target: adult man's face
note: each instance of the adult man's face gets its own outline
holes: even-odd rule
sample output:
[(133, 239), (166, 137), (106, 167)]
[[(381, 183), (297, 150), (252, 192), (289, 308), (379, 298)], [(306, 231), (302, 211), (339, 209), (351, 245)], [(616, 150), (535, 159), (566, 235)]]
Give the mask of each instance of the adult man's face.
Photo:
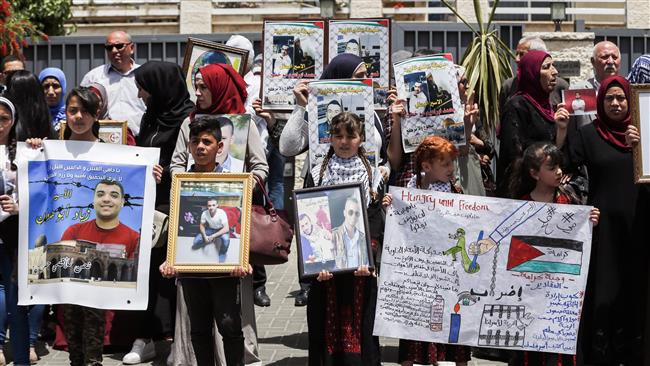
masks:
[(327, 106), (326, 114), (326, 118), (328, 122), (331, 122), (333, 119), (335, 117), (342, 112), (341, 108), (342, 107), (336, 104), (331, 104)]
[(345, 220), (344, 221), (346, 226), (351, 227), (356, 227), (357, 223), (359, 220), (361, 213), (359, 205), (355, 201), (347, 200), (344, 211)]
[(608, 77), (617, 75), (620, 68), (620, 53), (617, 46), (610, 42), (602, 42), (597, 44), (591, 61), (594, 68), (594, 73), (596, 80), (600, 82)]
[(300, 221), (300, 226), (301, 230), (304, 234), (309, 235), (311, 234), (313, 230), (313, 226), (309, 217), (308, 216), (304, 216)]
[(207, 203), (207, 207), (210, 214), (210, 215), (214, 215), (215, 214), (218, 207), (217, 201), (215, 200), (209, 200)]
[(6, 84), (6, 82), (9, 77), (13, 72), (26, 69), (24, 67), (23, 61), (16, 60), (14, 61), (9, 61), (5, 63), (3, 69), (2, 73), (0, 77), (2, 84)]
[(230, 145), (232, 141), (233, 133), (233, 128), (229, 125), (225, 125), (221, 127), (223, 146), (223, 150), (219, 153), (218, 157), (223, 157), (223, 159), (218, 159), (222, 163), (228, 155), (229, 153)]
[(124, 73), (130, 70), (132, 65), (131, 59), (134, 53), (134, 46), (126, 33), (119, 31), (108, 34), (105, 46), (108, 57), (113, 67)]
[(96, 212), (96, 218), (103, 220), (109, 220), (117, 218), (124, 204), (123, 193), (118, 185), (98, 184), (95, 190), (94, 199), (94, 208)]
[(518, 44), (515, 53), (515, 60), (517, 64), (520, 62), (521, 57), (523, 57), (529, 50), (530, 46), (530, 42), (526, 42)]

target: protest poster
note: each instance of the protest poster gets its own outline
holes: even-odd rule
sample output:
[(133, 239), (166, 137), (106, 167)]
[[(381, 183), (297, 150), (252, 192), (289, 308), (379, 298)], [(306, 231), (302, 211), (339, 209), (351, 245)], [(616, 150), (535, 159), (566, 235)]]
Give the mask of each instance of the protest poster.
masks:
[[(217, 172), (224, 173), (243, 173), (245, 170), (245, 159), (247, 148), (249, 129), (251, 122), (251, 116), (247, 114), (225, 114), (216, 116), (221, 128), (223, 147), (216, 157), (217, 167)], [(188, 162), (185, 167), (189, 171), (194, 163), (194, 159), (189, 152), (189, 143), (187, 149)], [(196, 114), (197, 119), (205, 114)]]
[(48, 141), (43, 142), (43, 149), (32, 149), (22, 143), (18, 144), (17, 156), (19, 200), (21, 206), (19, 239), (18, 276), (20, 305), (68, 303), (105, 309), (124, 310), (145, 310), (148, 302), (148, 280), (155, 194), (155, 183), (151, 169), (159, 160), (159, 149), (74, 141)]
[(301, 80), (318, 79), (323, 71), (325, 52), (325, 21), (269, 21), (264, 22), (263, 42), (264, 53), (262, 92), (263, 107), (267, 109), (286, 110), (291, 110), (295, 104), (295, 99), (293, 95), (293, 87)]
[(584, 299), (591, 250), (592, 224), (588, 219), (591, 207), (473, 196), (391, 187), (392, 203), (388, 210), (382, 256), (374, 334), (380, 336), (471, 346), (575, 354), (580, 316)]
[[(316, 81), (309, 83), (309, 95), (307, 109), (309, 132), (309, 152), (311, 167), (319, 165), (327, 154), (330, 147), (330, 125), (333, 118), (340, 113), (345, 112), (355, 113), (364, 123), (365, 137), (374, 136), (374, 112), (372, 79), (360, 79), (358, 80), (338, 80)], [(366, 150), (368, 158), (372, 166), (377, 166), (380, 146), (376, 146), (367, 140), (362, 143)]]
[(597, 114), (597, 98), (595, 89), (589, 88), (591, 89), (572, 89), (562, 90), (562, 98), (566, 108), (570, 115), (576, 115)]
[(391, 33), (390, 19), (365, 19), (351, 20), (330, 20), (328, 24), (329, 44), (328, 58), (330, 62), (336, 56), (343, 53), (350, 53), (361, 57), (366, 65), (368, 77), (373, 79), (375, 109), (387, 109), (386, 99), (389, 87)]
[(394, 65), (395, 79), (399, 98), (404, 101), (406, 112), (401, 121), (401, 131), (403, 147), (406, 153), (413, 152), (425, 137), (431, 135), (438, 135), (446, 138), (458, 146), (466, 145), (466, 140), (464, 122), (464, 112), (459, 95), (455, 65), (446, 58), (441, 56), (423, 56), (405, 60)]

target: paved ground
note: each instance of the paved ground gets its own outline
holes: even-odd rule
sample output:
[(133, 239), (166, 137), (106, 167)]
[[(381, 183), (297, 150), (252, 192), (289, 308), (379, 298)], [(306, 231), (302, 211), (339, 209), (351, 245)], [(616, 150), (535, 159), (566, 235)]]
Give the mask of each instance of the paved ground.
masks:
[[(268, 278), (267, 291), (272, 300), (271, 306), (267, 308), (256, 307), (259, 346), (262, 360), (266, 366), (301, 366), (307, 364), (307, 334), (306, 315), (304, 307), (294, 307), (294, 296), (298, 289), (296, 256), (292, 255), (290, 260), (287, 264), (267, 267)], [(382, 351), (382, 359), (385, 365), (397, 365), (397, 340), (391, 339), (381, 339)], [(68, 353), (49, 349), (48, 354), (43, 356), (37, 365), (46, 366), (59, 366), (68, 364)], [(165, 361), (170, 345), (161, 341), (157, 346), (159, 357), (145, 365), (166, 365)], [(108, 366), (121, 365), (121, 360), (123, 353), (105, 355), (104, 365)], [(501, 366), (506, 364), (488, 361), (476, 360), (471, 362), (469, 366)], [(302, 159), (298, 159), (296, 172), (300, 172)], [(453, 363), (440, 363), (440, 365), (453, 365)], [(301, 182), (297, 182), (296, 186), (301, 186)]]

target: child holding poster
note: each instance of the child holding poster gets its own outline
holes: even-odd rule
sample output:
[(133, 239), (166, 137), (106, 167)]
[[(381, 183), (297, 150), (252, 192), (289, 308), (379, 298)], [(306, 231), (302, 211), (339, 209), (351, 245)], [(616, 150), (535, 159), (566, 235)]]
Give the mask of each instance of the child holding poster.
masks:
[[(450, 193), (462, 193), (461, 189), (456, 186), (453, 182), (455, 178), (454, 169), (454, 162), (458, 155), (458, 150), (455, 145), (444, 138), (439, 136), (427, 136), (420, 144), (413, 153), (414, 167), (414, 173), (406, 187), (431, 190)], [(411, 366), (415, 363), (425, 365), (436, 364), (440, 361), (455, 361), (457, 365), (466, 365), (471, 358), (471, 350), (468, 346), (450, 345), (400, 339), (398, 360), (402, 366)], [(385, 208), (393, 202), (390, 194), (385, 194), (382, 203)]]
[[(563, 154), (557, 146), (549, 142), (538, 142), (528, 147), (523, 153), (523, 157), (515, 162), (509, 185), (512, 198), (532, 201), (565, 204), (577, 204), (578, 200), (575, 196), (561, 187)], [(546, 352), (519, 351), (514, 353), (513, 358), (516, 364), (522, 364), (531, 366), (556, 365), (576, 365), (575, 355), (544, 353)], [(595, 227), (599, 223), (600, 212), (598, 208), (593, 208), (589, 218)], [(490, 248), (479, 248), (479, 255)], [(477, 250), (470, 245), (470, 252)]]
[[(307, 310), (309, 333), (309, 365), (330, 364), (348, 366), (356, 365), (373, 366), (380, 366), (380, 353), (378, 337), (372, 335), (374, 324), (377, 284), (375, 276), (369, 271), (368, 266), (362, 265), (354, 272), (353, 278), (348, 274), (335, 275), (323, 269), (311, 287), (308, 299)], [(330, 128), (331, 144), (329, 151), (321, 164), (314, 167), (311, 172), (317, 187), (347, 183), (363, 182), (367, 203), (376, 195), (372, 189), (373, 171), (361, 145), (364, 127), (359, 117), (352, 113), (344, 112), (334, 117)]]
[[(125, 202), (124, 188), (118, 181), (102, 180), (95, 187), (93, 206), (95, 213), (95, 219), (81, 224), (75, 224), (67, 228), (60, 240), (84, 240), (99, 244), (118, 243), (125, 245), (127, 258), (134, 258), (139, 245), (139, 233), (120, 222), (119, 213)], [(71, 365), (101, 364), (102, 358), (105, 328), (105, 310), (77, 305), (68, 304), (62, 305), (64, 333), (68, 343), (69, 356)], [(67, 132), (65, 138), (72, 141), (103, 142), (99, 137), (99, 122), (100, 100), (89, 88), (79, 87), (72, 90), (66, 100), (66, 112)], [(156, 164), (153, 168), (154, 179), (159, 183), (162, 175), (162, 167)], [(42, 147), (42, 140), (36, 138), (25, 142), (36, 150)]]

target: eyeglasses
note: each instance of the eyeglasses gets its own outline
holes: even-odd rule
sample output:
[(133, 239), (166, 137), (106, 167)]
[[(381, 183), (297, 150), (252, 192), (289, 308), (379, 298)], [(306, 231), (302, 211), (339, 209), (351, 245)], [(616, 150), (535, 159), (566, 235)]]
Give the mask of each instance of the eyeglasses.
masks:
[(119, 51), (121, 51), (124, 47), (132, 44), (132, 42), (128, 42), (130, 43), (123, 43), (111, 44), (107, 44), (104, 46), (107, 52), (108, 51), (112, 51), (113, 48), (115, 48)]
[(348, 210), (347, 213), (348, 217), (349, 216), (357, 215), (355, 216), (358, 217), (360, 216), (360, 211), (350, 210)]

